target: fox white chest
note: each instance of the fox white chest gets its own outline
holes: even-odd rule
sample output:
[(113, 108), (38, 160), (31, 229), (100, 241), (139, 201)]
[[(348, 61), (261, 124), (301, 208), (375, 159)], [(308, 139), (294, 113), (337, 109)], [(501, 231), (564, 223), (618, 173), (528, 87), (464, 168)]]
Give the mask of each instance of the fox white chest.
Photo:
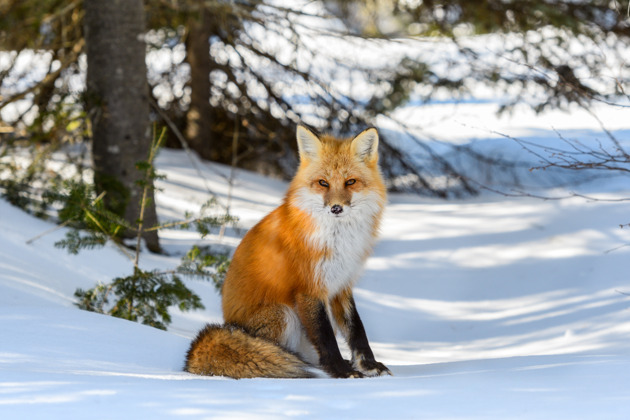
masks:
[(371, 226), (351, 220), (331, 220), (335, 223), (323, 223), (318, 232), (313, 235), (312, 240), (326, 249), (324, 258), (315, 264), (315, 277), (324, 284), (331, 298), (342, 290), (352, 285), (362, 272), (365, 260), (373, 248), (373, 240), (371, 232)]
[(340, 217), (332, 216), (329, 211), (311, 212), (317, 227), (315, 231), (307, 238), (312, 246), (324, 251), (324, 257), (315, 263), (315, 279), (326, 287), (330, 298), (344, 289), (352, 285), (361, 274), (365, 261), (371, 252), (375, 241), (374, 235), (376, 218), (381, 209), (380, 203), (370, 200), (365, 200), (362, 205), (352, 206), (343, 212), (348, 213)]

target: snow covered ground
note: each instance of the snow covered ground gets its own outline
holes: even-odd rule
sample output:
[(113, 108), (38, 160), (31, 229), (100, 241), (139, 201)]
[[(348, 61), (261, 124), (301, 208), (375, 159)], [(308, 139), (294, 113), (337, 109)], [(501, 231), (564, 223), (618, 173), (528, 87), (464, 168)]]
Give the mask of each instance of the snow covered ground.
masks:
[[(26, 241), (53, 227), (50, 223), (32, 217), (0, 200), (0, 419), (105, 419), (220, 418), (273, 419), (283, 418), (378, 419), (627, 419), (630, 412), (630, 280), (628, 276), (630, 229), (618, 226), (630, 222), (627, 202), (588, 201), (580, 198), (544, 201), (533, 198), (510, 198), (487, 194), (470, 200), (442, 201), (403, 195), (391, 195), (381, 239), (356, 291), (357, 303), (377, 358), (388, 365), (395, 376), (369, 379), (245, 380), (200, 377), (182, 372), (185, 353), (192, 337), (207, 322), (221, 321), (220, 300), (212, 285), (201, 282), (190, 283), (205, 301), (205, 312), (175, 313), (168, 332), (74, 308), (73, 291), (131, 272), (131, 263), (113, 247), (71, 255), (52, 246), (65, 234), (61, 229), (27, 245)], [(207, 200), (206, 184), (227, 204), (226, 167), (203, 163), (204, 182), (181, 151), (162, 151), (157, 165), (167, 177), (157, 198), (161, 219), (181, 217)], [(496, 119), (485, 103), (470, 103), (455, 117), (444, 117), (434, 131), (464, 141), (480, 136), (476, 126), (521, 136), (532, 133), (554, 138), (553, 128), (591, 131), (597, 136), (598, 128), (578, 117)], [(242, 228), (248, 228), (279, 203), (287, 184), (238, 171), (231, 206)], [(142, 255), (142, 265), (152, 268), (175, 267), (182, 252), (199, 240), (193, 233), (166, 230), (160, 237), (170, 256)], [(589, 190), (611, 199), (630, 197), (630, 186), (622, 178), (593, 185)], [(450, 112), (442, 104), (426, 107), (422, 116)], [(626, 120), (611, 118), (612, 130), (621, 135)], [(239, 238), (227, 236), (223, 243), (235, 245)], [(484, 134), (497, 145), (508, 141)], [(469, 115), (472, 123), (462, 122)]]

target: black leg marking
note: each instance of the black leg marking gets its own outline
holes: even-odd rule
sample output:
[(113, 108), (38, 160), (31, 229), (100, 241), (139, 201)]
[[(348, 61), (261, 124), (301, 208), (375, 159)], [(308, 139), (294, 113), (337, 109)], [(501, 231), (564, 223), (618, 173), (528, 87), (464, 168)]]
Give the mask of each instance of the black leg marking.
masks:
[(362, 373), (355, 370), (341, 355), (331, 323), (324, 303), (316, 299), (305, 297), (298, 304), (298, 310), (302, 322), (306, 330), (309, 339), (315, 347), (319, 355), (319, 359), (322, 370), (323, 369), (332, 376), (337, 378), (362, 377)]
[(391, 375), (391, 371), (383, 364), (376, 361), (373, 353), (370, 347), (364, 327), (357, 310), (353, 297), (350, 297), (350, 306), (348, 315), (348, 343), (352, 351), (352, 357), (354, 366), (368, 376), (378, 376), (386, 374)]

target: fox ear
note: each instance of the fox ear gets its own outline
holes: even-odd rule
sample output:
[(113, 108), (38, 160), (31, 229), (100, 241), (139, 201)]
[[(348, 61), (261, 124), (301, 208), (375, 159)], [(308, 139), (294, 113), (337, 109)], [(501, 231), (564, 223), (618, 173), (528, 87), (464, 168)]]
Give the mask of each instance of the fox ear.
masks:
[(317, 136), (308, 129), (302, 125), (298, 125), (296, 134), (300, 159), (302, 160), (306, 159), (311, 160), (315, 160), (319, 156), (321, 148), (321, 142)]
[(378, 157), (378, 147), (379, 139), (377, 130), (374, 128), (370, 128), (363, 131), (352, 140), (352, 148), (357, 158), (364, 161), (370, 162), (375, 161)]

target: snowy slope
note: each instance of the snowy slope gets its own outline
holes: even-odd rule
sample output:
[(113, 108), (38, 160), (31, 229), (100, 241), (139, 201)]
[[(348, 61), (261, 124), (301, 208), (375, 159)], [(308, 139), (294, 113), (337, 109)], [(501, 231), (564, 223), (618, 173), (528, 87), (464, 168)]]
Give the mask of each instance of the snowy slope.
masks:
[[(270, 418), (417, 419), (626, 419), (630, 413), (630, 305), (628, 272), (630, 229), (618, 227), (628, 221), (627, 202), (594, 202), (576, 198), (558, 201), (491, 196), (459, 201), (440, 201), (394, 194), (390, 199), (380, 241), (356, 292), (357, 303), (377, 358), (393, 369), (394, 377), (350, 380), (239, 380), (199, 377), (182, 372), (184, 356), (191, 338), (207, 322), (220, 321), (220, 300), (210, 283), (191, 283), (207, 304), (205, 312), (176, 313), (168, 332), (76, 309), (72, 303), (73, 290), (131, 272), (131, 263), (113, 247), (72, 256), (52, 246), (65, 233), (57, 230), (27, 245), (26, 241), (53, 227), (50, 223), (35, 219), (0, 200), (0, 419)], [(231, 200), (225, 180), (230, 169), (201, 162), (204, 182), (183, 152), (163, 151), (157, 165), (167, 177), (157, 198), (161, 219), (176, 218), (206, 202), (209, 188), (241, 218), (240, 226), (248, 228), (279, 203), (287, 184), (239, 171)], [(181, 252), (199, 240), (191, 232), (167, 231), (160, 234), (169, 256), (143, 255), (141, 263), (148, 268), (175, 266)], [(620, 180), (598, 190), (608, 198), (629, 197), (630, 191)], [(239, 242), (234, 231), (222, 241), (230, 247)]]

